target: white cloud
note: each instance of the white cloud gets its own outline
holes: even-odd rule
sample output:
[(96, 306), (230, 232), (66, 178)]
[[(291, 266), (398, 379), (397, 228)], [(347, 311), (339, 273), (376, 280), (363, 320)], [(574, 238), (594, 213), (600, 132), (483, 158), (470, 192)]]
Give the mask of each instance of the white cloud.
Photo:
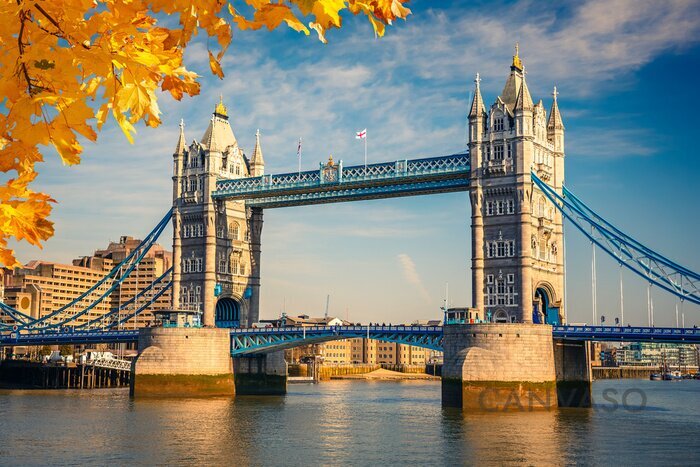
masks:
[(402, 253), (397, 256), (399, 260), (405, 278), (407, 282), (416, 287), (416, 290), (423, 300), (427, 303), (431, 303), (431, 298), (417, 270), (415, 263), (409, 255), (405, 253)]

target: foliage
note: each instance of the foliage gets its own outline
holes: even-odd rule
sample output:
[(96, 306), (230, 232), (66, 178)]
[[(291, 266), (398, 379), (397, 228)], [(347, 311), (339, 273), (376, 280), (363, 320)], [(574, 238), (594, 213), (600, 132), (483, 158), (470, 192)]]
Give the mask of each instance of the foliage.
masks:
[(65, 356), (72, 355), (74, 351), (74, 349), (72, 345), (66, 344), (64, 344), (59, 347), (59, 351), (61, 356)]
[(47, 345), (45, 345), (40, 348), (39, 353), (40, 356), (47, 356), (51, 354), (51, 347)]
[(151, 128), (161, 124), (156, 91), (163, 90), (179, 101), (185, 95), (195, 96), (201, 91), (196, 75), (183, 64), (183, 51), (199, 32), (217, 41), (218, 50), (208, 52), (211, 71), (221, 79), (224, 75), (220, 62), (232, 39), (232, 29), (275, 29), (283, 23), (297, 31), (309, 35), (312, 29), (325, 44), (327, 30), (341, 27), (343, 12), (366, 15), (378, 36), (383, 36), (387, 24), (410, 13), (401, 0), (248, 0), (238, 8), (224, 0), (31, 0), (0, 2), (0, 172), (8, 174), (9, 180), (0, 186), (0, 265), (13, 266), (18, 263), (7, 243), (10, 237), (39, 246), (54, 233), (53, 223), (48, 220), (54, 201), (49, 195), (31, 190), (30, 185), (36, 178), (35, 165), (43, 160), (42, 150), (53, 147), (65, 165), (78, 165), (83, 148), (79, 137), (96, 142), (97, 132), (112, 115), (130, 143), (136, 131), (134, 125), (141, 121)]

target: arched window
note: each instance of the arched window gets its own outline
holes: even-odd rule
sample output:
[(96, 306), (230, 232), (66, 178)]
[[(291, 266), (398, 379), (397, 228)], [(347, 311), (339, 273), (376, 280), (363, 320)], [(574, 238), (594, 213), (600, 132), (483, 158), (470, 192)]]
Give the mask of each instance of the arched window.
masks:
[(537, 216), (540, 217), (544, 217), (545, 213), (545, 200), (543, 196), (540, 196), (538, 200), (538, 205)]
[(231, 258), (231, 274), (237, 275), (239, 271), (239, 264), (238, 259), (234, 257), (235, 258)]
[(231, 222), (229, 225), (229, 235), (230, 239), (235, 240), (239, 240), (239, 224), (235, 222)]

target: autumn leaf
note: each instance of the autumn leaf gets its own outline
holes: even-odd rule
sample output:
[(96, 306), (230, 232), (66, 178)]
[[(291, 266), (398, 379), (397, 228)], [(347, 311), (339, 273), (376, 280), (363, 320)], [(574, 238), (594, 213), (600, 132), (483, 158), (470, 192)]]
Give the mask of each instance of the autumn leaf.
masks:
[(210, 51), (208, 51), (209, 61), (210, 68), (212, 72), (213, 73), (221, 79), (223, 79), (224, 75), (223, 71), (219, 62)]
[(14, 252), (7, 247), (10, 238), (39, 245), (53, 234), (53, 225), (48, 219), (53, 201), (49, 195), (33, 191), (30, 186), (36, 179), (35, 164), (44, 160), (40, 149), (52, 145), (65, 165), (80, 164), (84, 140), (97, 141), (97, 132), (113, 117), (128, 141), (132, 143), (139, 121), (153, 128), (161, 124), (157, 90), (167, 92), (176, 100), (199, 94), (198, 75), (187, 69), (183, 61), (184, 49), (199, 32), (218, 43), (217, 52), (207, 51), (212, 74), (224, 79), (221, 62), (233, 38), (232, 27), (241, 30), (277, 29), (281, 24), (309, 36), (311, 28), (325, 44), (328, 30), (341, 27), (343, 11), (367, 17), (378, 36), (383, 35), (387, 24), (411, 13), (401, 0), (246, 0), (248, 17), (235, 10), (230, 2), (219, 0), (62, 0), (51, 2), (0, 2), (0, 173), (10, 174), (9, 180), (0, 184), (0, 265), (11, 266), (17, 264)]

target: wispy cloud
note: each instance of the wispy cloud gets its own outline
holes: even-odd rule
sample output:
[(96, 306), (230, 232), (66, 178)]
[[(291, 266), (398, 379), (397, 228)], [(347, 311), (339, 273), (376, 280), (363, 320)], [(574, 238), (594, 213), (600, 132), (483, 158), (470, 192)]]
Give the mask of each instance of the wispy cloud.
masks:
[(401, 266), (404, 277), (410, 284), (416, 287), (416, 290), (423, 300), (427, 303), (431, 303), (431, 298), (417, 270), (415, 263), (409, 255), (405, 253), (402, 253), (397, 256)]

